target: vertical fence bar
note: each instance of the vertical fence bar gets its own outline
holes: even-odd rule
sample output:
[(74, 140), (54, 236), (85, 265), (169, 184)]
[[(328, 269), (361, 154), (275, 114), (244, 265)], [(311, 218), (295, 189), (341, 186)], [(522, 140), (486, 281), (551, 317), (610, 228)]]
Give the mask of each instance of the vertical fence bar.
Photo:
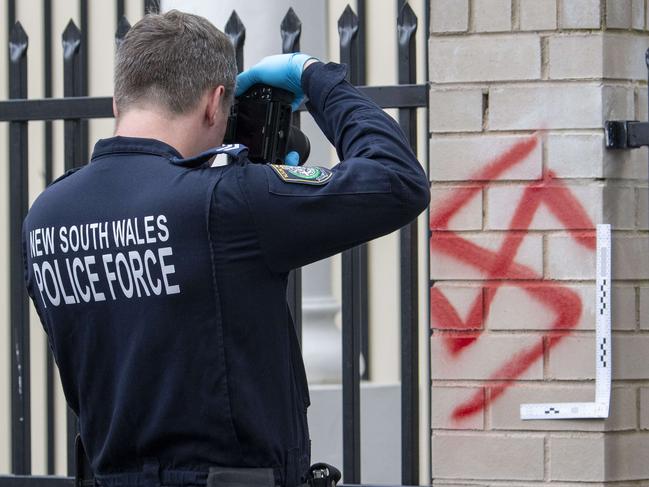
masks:
[[(46, 433), (47, 455), (46, 473), (51, 474), (55, 473), (55, 440), (56, 434), (54, 377), (55, 371), (54, 361), (50, 347), (46, 343), (46, 415), (47, 429)], [(44, 77), (44, 95), (46, 99), (52, 97), (52, 0), (43, 0), (43, 55)], [(44, 121), (44, 157), (45, 182), (48, 186), (53, 181), (53, 126), (51, 121)]]
[[(13, 474), (29, 474), (31, 470), (31, 448), (30, 381), (29, 318), (28, 297), (24, 282), (24, 273), (22, 249), (22, 223), (28, 210), (28, 141), (27, 122), (10, 122), (9, 152), (10, 204), (9, 246), (10, 258), (10, 311), (11, 333), (11, 355), (12, 467)], [(27, 98), (27, 58), (28, 38), (21, 24), (17, 22), (11, 30), (9, 41), (9, 95), (11, 99)]]
[[(81, 87), (80, 64), (81, 32), (71, 19), (62, 35), (64, 71), (64, 97), (80, 96)], [(81, 164), (82, 160), (81, 150), (82, 146), (81, 141), (81, 120), (66, 120), (64, 123), (64, 160), (65, 170), (68, 170)]]
[[(430, 1), (424, 1), (424, 22), (425, 26), (424, 39), (424, 58), (426, 61), (424, 73), (426, 85), (429, 86), (430, 80), (429, 61), (429, 43), (431, 28), (430, 22), (431, 10)], [(431, 350), (431, 342), (430, 337), (432, 334), (430, 315), (430, 301), (428, 300), (425, 317), (425, 327), (428, 332), (424, 343), (427, 358), (426, 363), (426, 369), (425, 382), (430, 384), (431, 370), (431, 362), (430, 358)], [(430, 138), (427, 134), (431, 134), (430, 123), (430, 108), (427, 102), (426, 108), (425, 121), (425, 169), (430, 176)], [(432, 483), (432, 434), (426, 434), (426, 444), (427, 448), (424, 474), (426, 479), (425, 484)], [(430, 295), (429, 292), (432, 281), (430, 278), (430, 231), (428, 223), (426, 225), (426, 251), (424, 255), (425, 261), (422, 266), (426, 271), (427, 294)], [(426, 431), (431, 432), (431, 420), (433, 412), (432, 401), (432, 387), (426, 387), (426, 401), (428, 408), (425, 412), (426, 424)], [(429, 222), (430, 208), (425, 211), (425, 221)], [(430, 187), (430, 177), (429, 178), (428, 177)]]
[(367, 72), (366, 68), (367, 64), (367, 51), (366, 47), (367, 33), (367, 23), (366, 4), (366, 0), (357, 0), (357, 4), (358, 30), (357, 35), (358, 57), (358, 75), (357, 85), (366, 85), (366, 80)]
[[(52, 97), (52, 0), (43, 0), (43, 57), (44, 79), (44, 97), (48, 98)], [(48, 184), (53, 180), (53, 156), (52, 133), (52, 121), (45, 121), (44, 126), (44, 137), (45, 183)]]
[(238, 71), (239, 73), (243, 71), (244, 67), (244, 58), (243, 49), (245, 41), (245, 36), (246, 34), (245, 27), (235, 10), (233, 10), (231, 15), (225, 25), (224, 32), (230, 38), (235, 50), (235, 55)]
[[(400, 243), (401, 323), (401, 411), (402, 485), (417, 485), (419, 481), (419, 429), (418, 320), (418, 225), (416, 220), (400, 230)], [(398, 84), (416, 84), (416, 42), (417, 18), (409, 4), (405, 3), (399, 13), (397, 21), (398, 47)], [(399, 109), (398, 117), (400, 124), (413, 151), (417, 152), (417, 139), (416, 108)]]
[[(367, 72), (366, 25), (366, 0), (357, 0), (357, 7), (358, 29), (356, 36), (357, 42), (357, 54), (358, 58), (357, 63), (356, 82), (353, 84), (366, 85)], [(361, 378), (364, 380), (370, 380), (370, 366), (369, 334), (368, 311), (368, 306), (365, 305), (361, 312), (362, 316), (361, 323), (360, 340), (361, 354), (364, 360), (365, 366)], [(363, 245), (361, 258), (362, 260), (362, 269), (367, 269), (367, 248)], [(361, 291), (364, 295), (363, 302), (367, 304), (367, 285)], [(367, 276), (367, 270), (364, 270), (364, 275)]]
[(7, 0), (7, 31), (10, 39), (11, 35), (13, 29), (16, 22), (16, 0)]
[(119, 23), (120, 19), (125, 16), (125, 0), (116, 0), (116, 22)]
[[(295, 269), (289, 273), (288, 279), (287, 296), (287, 301), (293, 317), (297, 336), (301, 345), (302, 342), (302, 273), (301, 269)], [(299, 19), (292, 8), (289, 8), (280, 25), (280, 31), (282, 42), (282, 53), (287, 53), (298, 52), (300, 49), (300, 41), (302, 25)], [(292, 118), (292, 124), (299, 128), (300, 126), (300, 112), (294, 112)]]
[(126, 34), (130, 30), (131, 26), (129, 22), (125, 16), (122, 16), (118, 21), (116, 30), (115, 35), (115, 44), (117, 50), (123, 41)]
[[(11, 38), (11, 33), (15, 23), (16, 23), (16, 4), (15, 0), (7, 0), (6, 7), (6, 12), (7, 24), (6, 24), (8, 36), (9, 43)], [(11, 73), (7, 72), (7, 81), (9, 81)]]
[(280, 26), (280, 31), (282, 42), (282, 53), (287, 53), (298, 52), (300, 49), (300, 41), (302, 29), (302, 24), (292, 7), (290, 7), (283, 19)]
[[(366, 295), (363, 303), (363, 290), (365, 286), (363, 260), (367, 258), (364, 245), (343, 252), (342, 257), (342, 345), (343, 367), (343, 476), (345, 483), (360, 483), (361, 478), (360, 463), (360, 356), (363, 307), (366, 303)], [(357, 42), (358, 18), (348, 4), (338, 21), (338, 28), (340, 39), (340, 56), (341, 62), (348, 65), (348, 78), (351, 83), (358, 84), (358, 47)]]
[[(79, 82), (78, 96), (87, 96), (89, 79), (88, 70), (88, 52), (89, 48), (88, 33), (88, 0), (79, 0), (79, 6), (81, 41), (79, 51), (79, 69), (77, 74), (79, 77), (78, 84)], [(81, 120), (80, 146), (81, 160), (85, 162), (89, 159), (89, 139), (88, 141), (89, 131), (88, 120)]]
[[(64, 71), (64, 97), (79, 96), (82, 90), (81, 59), (80, 55), (82, 40), (81, 32), (71, 19), (62, 35)], [(64, 120), (64, 166), (66, 171), (82, 164), (83, 157), (82, 128), (81, 120)], [(75, 439), (78, 432), (78, 423), (75, 414), (68, 407), (67, 414), (67, 470), (69, 476), (74, 476), (76, 470), (75, 459)]]

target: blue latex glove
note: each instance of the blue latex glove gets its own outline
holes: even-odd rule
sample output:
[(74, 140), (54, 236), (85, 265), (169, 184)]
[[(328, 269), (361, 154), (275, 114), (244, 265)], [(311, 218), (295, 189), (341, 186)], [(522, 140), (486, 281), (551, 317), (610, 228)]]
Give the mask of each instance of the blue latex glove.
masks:
[(309, 55), (301, 53), (293, 53), (289, 54), (273, 55), (264, 58), (258, 63), (249, 69), (240, 73), (237, 77), (236, 89), (235, 96), (239, 96), (255, 84), (261, 83), (284, 89), (293, 93), (295, 97), (291, 107), (295, 111), (301, 103), (304, 95), (301, 85), (301, 79), (304, 63), (314, 57)]
[(291, 151), (286, 154), (284, 161), (284, 164), (290, 166), (298, 166), (299, 164), (299, 156), (298, 152), (294, 151)]

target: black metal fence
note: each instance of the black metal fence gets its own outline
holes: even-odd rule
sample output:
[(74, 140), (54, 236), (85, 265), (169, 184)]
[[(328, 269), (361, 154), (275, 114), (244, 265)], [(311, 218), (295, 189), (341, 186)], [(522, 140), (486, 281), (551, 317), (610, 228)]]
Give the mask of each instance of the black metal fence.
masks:
[[(89, 156), (87, 120), (112, 117), (112, 99), (108, 97), (88, 97), (88, 0), (80, 0), (80, 29), (71, 20), (62, 35), (64, 98), (52, 99), (52, 55), (50, 42), (52, 30), (52, 0), (43, 0), (44, 24), (44, 99), (27, 98), (27, 61), (28, 37), (21, 24), (15, 21), (15, 0), (9, 0), (7, 15), (10, 27), (9, 50), (9, 100), (0, 102), (0, 121), (9, 122), (10, 206), (9, 236), (10, 240), (11, 409), (12, 413), (11, 436), (12, 475), (0, 476), (0, 487), (48, 485), (71, 486), (71, 478), (31, 476), (29, 304), (23, 281), (21, 226), (28, 208), (28, 121), (44, 121), (45, 183), (51, 183), (54, 174), (52, 120), (64, 120), (64, 166), (66, 170), (84, 164)], [(349, 80), (384, 108), (398, 108), (398, 120), (415, 151), (417, 147), (416, 108), (427, 107), (427, 85), (416, 83), (416, 50), (415, 35), (419, 21), (405, 0), (399, 0), (396, 27), (398, 47), (398, 86), (364, 86), (366, 77), (365, 0), (357, 0), (358, 15), (348, 5), (338, 20), (341, 62), (347, 63)], [(367, 290), (368, 268), (367, 249), (364, 245), (342, 253), (343, 416), (343, 473), (346, 484), (360, 484), (360, 376), (359, 365), (361, 353), (368, 359), (368, 301)], [(419, 436), (418, 279), (417, 222), (400, 230), (401, 306), (401, 366), (402, 484), (410, 485), (419, 484)], [(47, 473), (52, 474), (55, 468), (54, 365), (50, 355), (47, 362), (46, 394), (47, 422)], [(282, 52), (298, 52), (300, 45), (301, 23), (294, 11), (290, 8), (280, 26)], [(244, 65), (245, 25), (234, 11), (223, 29), (234, 43), (239, 71)], [(294, 271), (290, 278), (288, 299), (297, 327), (301, 332), (301, 271)], [(73, 413), (68, 411), (67, 440), (68, 476), (75, 472), (74, 443), (78, 425)], [(116, 0), (117, 23), (116, 42), (120, 42), (130, 26), (124, 15), (124, 0)], [(159, 2), (146, 0), (145, 12), (158, 12)]]

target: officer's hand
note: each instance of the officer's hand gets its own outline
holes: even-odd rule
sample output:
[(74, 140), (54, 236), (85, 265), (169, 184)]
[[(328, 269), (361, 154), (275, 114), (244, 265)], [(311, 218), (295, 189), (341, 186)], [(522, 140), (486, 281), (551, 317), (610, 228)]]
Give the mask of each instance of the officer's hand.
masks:
[(304, 96), (301, 85), (301, 78), (303, 69), (306, 62), (311, 59), (316, 59), (312, 56), (301, 53), (268, 56), (264, 58), (258, 63), (251, 68), (241, 73), (237, 77), (237, 83), (235, 96), (239, 96), (255, 84), (261, 83), (284, 89), (293, 93), (295, 98), (292, 104), (292, 109), (296, 110), (299, 106)]

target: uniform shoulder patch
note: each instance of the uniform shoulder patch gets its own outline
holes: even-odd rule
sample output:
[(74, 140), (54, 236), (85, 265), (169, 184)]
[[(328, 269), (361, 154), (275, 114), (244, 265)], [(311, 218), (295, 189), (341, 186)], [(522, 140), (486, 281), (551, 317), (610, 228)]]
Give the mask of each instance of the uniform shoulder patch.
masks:
[(315, 166), (290, 166), (269, 164), (279, 178), (286, 183), (292, 183), (312, 185), (324, 185), (332, 178), (333, 172), (327, 168)]

